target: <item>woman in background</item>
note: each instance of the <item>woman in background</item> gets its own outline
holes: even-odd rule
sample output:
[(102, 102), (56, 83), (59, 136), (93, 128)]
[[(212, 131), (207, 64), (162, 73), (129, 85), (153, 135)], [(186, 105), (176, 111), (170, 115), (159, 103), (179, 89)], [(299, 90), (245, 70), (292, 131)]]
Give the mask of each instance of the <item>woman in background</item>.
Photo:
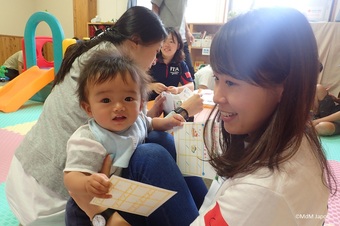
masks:
[(178, 31), (173, 28), (167, 28), (168, 36), (165, 40), (160, 52), (157, 55), (156, 64), (151, 67), (150, 71), (152, 78), (153, 76), (154, 81), (151, 85), (151, 88), (153, 91), (148, 100), (154, 100), (157, 96), (163, 92), (168, 92), (174, 94), (178, 94), (182, 92), (186, 87), (193, 91), (194, 89), (194, 83), (188, 68), (184, 60), (183, 43), (182, 39)]

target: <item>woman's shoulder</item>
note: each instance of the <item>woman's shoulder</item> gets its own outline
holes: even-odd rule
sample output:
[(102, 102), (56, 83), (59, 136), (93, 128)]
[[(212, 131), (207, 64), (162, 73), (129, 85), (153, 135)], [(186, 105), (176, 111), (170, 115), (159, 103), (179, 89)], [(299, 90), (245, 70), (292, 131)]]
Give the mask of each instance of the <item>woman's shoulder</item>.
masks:
[(230, 181), (230, 186), (246, 184), (248, 185), (257, 186), (267, 189), (279, 194), (285, 194), (286, 192), (293, 191), (299, 192), (305, 190), (306, 186), (314, 187), (308, 190), (313, 193), (314, 189), (321, 191), (324, 187), (322, 173), (323, 171), (317, 159), (311, 150), (313, 148), (310, 144), (307, 138), (304, 137), (296, 153), (289, 159), (279, 164), (279, 168), (270, 169), (267, 167), (262, 167), (252, 173), (245, 175), (237, 175), (232, 179)]

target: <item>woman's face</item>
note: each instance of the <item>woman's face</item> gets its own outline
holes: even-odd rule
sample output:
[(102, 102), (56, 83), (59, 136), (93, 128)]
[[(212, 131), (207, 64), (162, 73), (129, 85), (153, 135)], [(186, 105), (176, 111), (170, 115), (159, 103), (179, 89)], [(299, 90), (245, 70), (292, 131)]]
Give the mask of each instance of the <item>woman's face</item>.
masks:
[(153, 44), (147, 45), (138, 44), (135, 49), (135, 52), (130, 54), (133, 59), (143, 70), (148, 71), (151, 67), (153, 63), (156, 58), (156, 55), (160, 50), (163, 43), (163, 41), (158, 42)]
[(172, 59), (174, 56), (179, 47), (178, 41), (176, 37), (172, 34), (169, 34), (162, 47), (161, 50), (163, 57), (164, 58), (168, 59)]
[(282, 85), (270, 88), (271, 89), (253, 85), (241, 80), (238, 80), (230, 76), (218, 74), (215, 73), (214, 103), (218, 104), (218, 108), (221, 114), (221, 120), (223, 121), (225, 130), (231, 134), (250, 134), (258, 129), (267, 121), (274, 111), (280, 101), (281, 95), (283, 90)]

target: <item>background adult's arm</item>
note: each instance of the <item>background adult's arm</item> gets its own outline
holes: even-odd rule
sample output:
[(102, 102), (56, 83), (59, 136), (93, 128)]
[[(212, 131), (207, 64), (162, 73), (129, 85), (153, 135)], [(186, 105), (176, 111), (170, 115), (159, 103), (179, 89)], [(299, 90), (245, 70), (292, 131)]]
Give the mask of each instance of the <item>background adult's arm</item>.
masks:
[(152, 10), (155, 14), (159, 15), (159, 8), (156, 4), (152, 3)]
[(340, 111), (339, 111), (337, 112), (336, 112), (332, 114), (325, 117), (313, 120), (313, 125), (316, 125), (321, 122), (329, 122), (340, 121)]

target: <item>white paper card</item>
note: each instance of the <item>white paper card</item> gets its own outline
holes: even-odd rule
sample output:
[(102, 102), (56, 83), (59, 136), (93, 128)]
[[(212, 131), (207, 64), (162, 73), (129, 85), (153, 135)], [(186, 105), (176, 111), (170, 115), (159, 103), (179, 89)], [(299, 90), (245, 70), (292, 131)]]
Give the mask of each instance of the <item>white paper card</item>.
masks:
[(109, 199), (93, 198), (90, 203), (93, 204), (110, 208), (127, 212), (144, 216), (148, 216), (159, 207), (174, 195), (178, 192), (172, 191), (153, 186), (112, 175), (110, 179), (112, 185), (109, 192), (113, 197)]
[(173, 130), (176, 148), (177, 154), (177, 163), (183, 175), (190, 175), (203, 177), (211, 179), (215, 178), (216, 172), (208, 162), (209, 158), (203, 139), (203, 133), (204, 123), (194, 122), (186, 122), (183, 126), (179, 127), (175, 127)]

